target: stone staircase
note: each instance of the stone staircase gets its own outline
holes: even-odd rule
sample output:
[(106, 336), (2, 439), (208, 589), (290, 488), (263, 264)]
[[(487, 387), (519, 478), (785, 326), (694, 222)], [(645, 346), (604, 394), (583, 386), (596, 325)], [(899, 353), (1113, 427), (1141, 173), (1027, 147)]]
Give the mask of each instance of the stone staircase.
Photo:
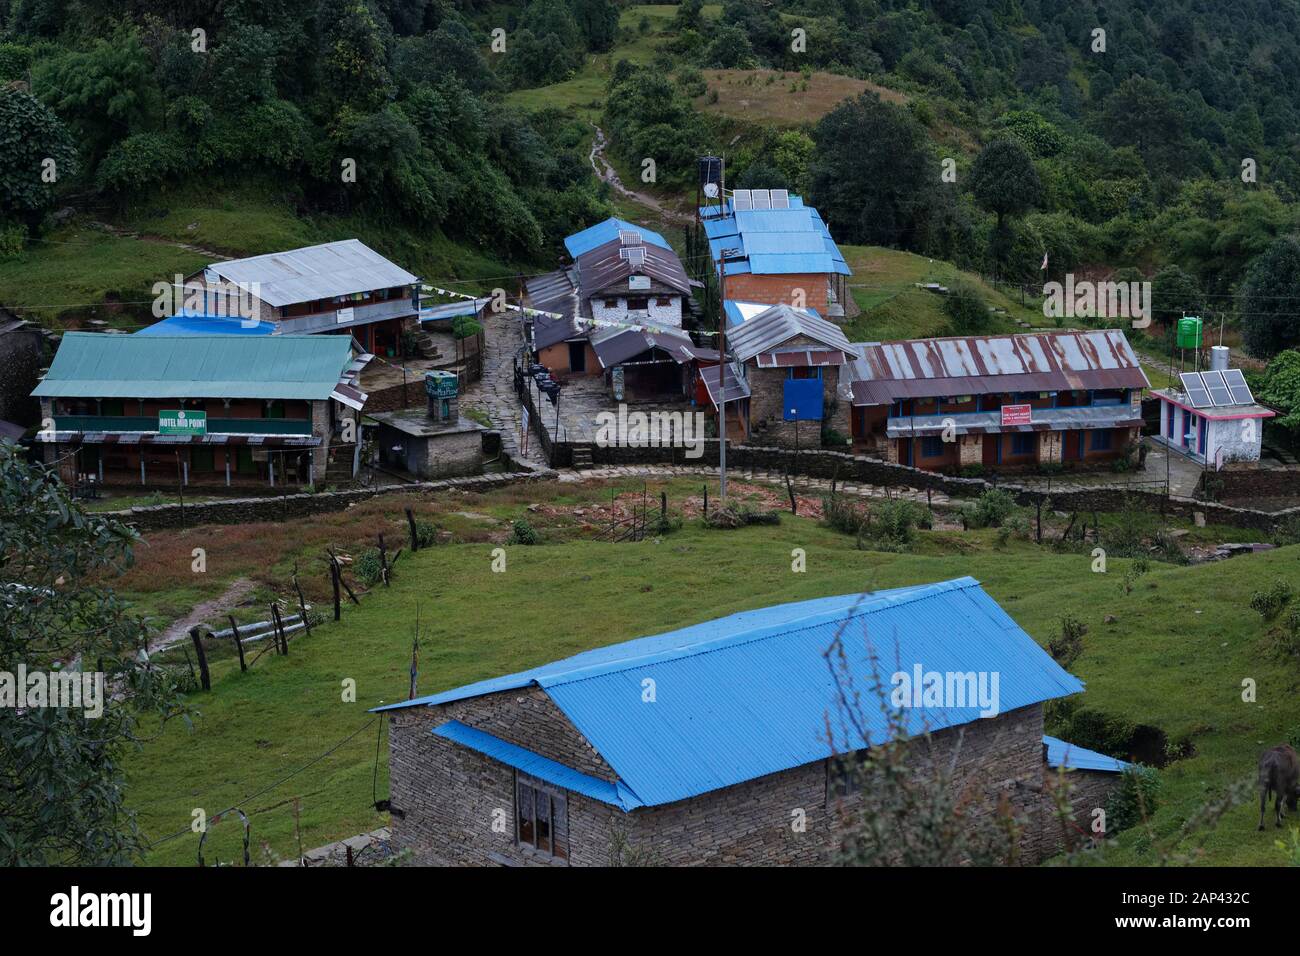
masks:
[(586, 470), (593, 468), (593, 462), (591, 446), (588, 444), (574, 444), (572, 447), (572, 468), (580, 470)]
[(334, 444), (330, 446), (325, 478), (325, 485), (336, 488), (350, 484), (354, 481), (352, 470), (355, 451), (355, 443), (347, 444)]
[(436, 359), (440, 358), (440, 351), (436, 345), (434, 339), (430, 333), (424, 330), (420, 330), (414, 334), (414, 342), (417, 350), (421, 358), (428, 359)]

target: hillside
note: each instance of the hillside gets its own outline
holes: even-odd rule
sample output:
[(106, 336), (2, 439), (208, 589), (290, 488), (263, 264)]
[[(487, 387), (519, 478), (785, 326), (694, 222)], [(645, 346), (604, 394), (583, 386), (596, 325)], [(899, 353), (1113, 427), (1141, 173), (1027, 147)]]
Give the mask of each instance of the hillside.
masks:
[[(682, 531), (635, 545), (592, 541), (583, 526), (609, 504), (612, 493), (641, 498), (641, 481), (539, 486), (436, 502), (377, 499), (346, 513), (308, 520), (292, 542), (258, 525), (205, 529), (227, 557), (198, 591), (185, 589), (192, 533), (154, 533), (121, 587), (144, 607), (170, 614), (217, 594), (240, 575), (282, 590), (295, 563), (314, 569), (303, 577), (311, 600), (324, 600), (328, 590), (314, 557), (327, 540), (347, 550), (365, 545), (381, 529), (402, 540), (404, 503), (455, 533), (458, 543), (402, 556), (392, 588), (374, 588), (336, 624), (327, 623), (294, 640), (288, 657), (267, 656), (241, 675), (227, 646), (213, 655), (214, 690), (195, 697), (201, 713), (192, 732), (174, 725), (130, 761), (129, 798), (150, 838), (186, 831), (150, 854), (154, 864), (189, 864), (196, 840), (187, 830), (191, 808), (241, 806), (253, 819), (253, 839), (283, 857), (295, 853), (293, 799), (300, 799), (303, 847), (378, 827), (383, 819), (371, 810), (376, 738), (365, 709), (405, 696), (415, 615), (423, 622), (419, 688), (426, 693), (545, 662), (585, 649), (772, 603), (946, 579), (972, 573), (1032, 637), (1046, 645), (1069, 615), (1087, 625), (1083, 653), (1071, 667), (1089, 686), (1078, 706), (1096, 717), (1155, 728), (1181, 756), (1167, 765), (1151, 835), (1131, 830), (1103, 860), (1146, 865), (1204, 843), (1204, 864), (1243, 865), (1279, 864), (1273, 833), (1255, 834), (1256, 807), (1247, 798), (1215, 830), (1179, 840), (1180, 826), (1235, 781), (1251, 778), (1260, 748), (1300, 734), (1297, 662), (1279, 653), (1273, 628), (1248, 608), (1250, 593), (1280, 576), (1300, 586), (1300, 547), (1187, 568), (1154, 561), (1129, 594), (1120, 583), (1131, 562), (1115, 558), (1105, 574), (1090, 573), (1088, 553), (1060, 553), (1014, 536), (1000, 544), (994, 532), (924, 531), (900, 554), (857, 550), (851, 539), (806, 518), (783, 517), (781, 526), (722, 532), (706, 529), (688, 509)], [(543, 533), (544, 545), (508, 548), (509, 574), (491, 574), (486, 548), (523, 514)], [(238, 852), (240, 831), (234, 823), (214, 828), (204, 853), (230, 861)], [(680, 479), (648, 487), (653, 499), (664, 490), (676, 515), (699, 484)], [(253, 800), (248, 795), (285, 776), (366, 726), (329, 757)], [(744, 589), (698, 587), (701, 566), (728, 580), (745, 579)], [(807, 549), (809, 573), (790, 575), (788, 555), (794, 545)], [(357, 680), (357, 704), (339, 703), (341, 678)], [(1194, 539), (1212, 541), (1240, 530), (1186, 529)], [(1257, 681), (1258, 701), (1242, 703), (1240, 683), (1245, 676)], [(386, 795), (386, 761), (379, 761), (378, 795)], [(740, 483), (734, 493), (744, 496), (757, 489)]]

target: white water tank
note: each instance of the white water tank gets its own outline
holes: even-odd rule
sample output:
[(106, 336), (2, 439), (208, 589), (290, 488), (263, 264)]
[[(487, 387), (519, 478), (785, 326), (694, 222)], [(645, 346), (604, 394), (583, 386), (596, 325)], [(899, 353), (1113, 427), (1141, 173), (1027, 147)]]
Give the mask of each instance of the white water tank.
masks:
[(1218, 346), (1212, 346), (1210, 350), (1210, 370), (1215, 370), (1221, 371), (1229, 369), (1229, 348), (1225, 346), (1220, 345)]

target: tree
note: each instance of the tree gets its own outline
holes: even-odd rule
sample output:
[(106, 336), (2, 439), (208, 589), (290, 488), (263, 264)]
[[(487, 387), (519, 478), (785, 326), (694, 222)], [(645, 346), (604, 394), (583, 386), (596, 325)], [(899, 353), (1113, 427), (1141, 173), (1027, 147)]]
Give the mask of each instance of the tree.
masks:
[(1042, 189), (1040, 180), (1027, 151), (1017, 140), (1002, 138), (989, 143), (975, 160), (969, 178), (970, 189), (977, 202), (997, 217), (991, 250), (994, 261), (1000, 265), (1004, 264), (1014, 237), (1008, 228), (1007, 220), (1022, 215), (1038, 203)]
[(1300, 436), (1300, 351), (1292, 349), (1276, 355), (1270, 362), (1266, 373), (1257, 390), (1257, 399), (1282, 410), (1283, 416), (1274, 420), (1274, 424), (1291, 430)]
[(1261, 255), (1252, 262), (1242, 289), (1241, 312), (1244, 346), (1250, 354), (1259, 357), (1270, 357), (1283, 350), (1300, 346), (1300, 321), (1296, 306), (1300, 301), (1300, 241), (1291, 236), (1277, 240)]
[(140, 740), (142, 723), (152, 725), (187, 712), (173, 675), (148, 660), (146, 621), (133, 615), (102, 578), (131, 562), (135, 533), (117, 521), (83, 512), (51, 469), (26, 463), (14, 445), (0, 445), (0, 650), (0, 660), (11, 674), (24, 666), (29, 674), (49, 675), (56, 667), (71, 678), (102, 673), (102, 714), (95, 718), (93, 707), (73, 708), (0, 706), (0, 854), (0, 865), (112, 865), (138, 861), (144, 846), (133, 814), (125, 807), (123, 755)]
[(840, 241), (910, 247), (916, 242), (928, 195), (938, 180), (923, 128), (907, 109), (882, 101), (877, 94), (869, 92), (839, 105), (818, 123), (812, 136), (817, 148), (809, 169), (809, 192), (814, 203)]
[(968, 283), (962, 282), (951, 288), (943, 304), (944, 312), (949, 318), (952, 335), (978, 335), (987, 332), (991, 324), (989, 309), (975, 288)]
[(617, 34), (619, 18), (618, 8), (608, 0), (570, 0), (572, 14), (585, 38), (587, 49), (594, 52), (607, 52), (612, 48)]
[(387, 68), (387, 53), (384, 32), (369, 7), (361, 0), (326, 0), (331, 10), (322, 12), (322, 21), (328, 24), (325, 34), (322, 63), (325, 73), (325, 86), (337, 102), (365, 110), (376, 108), (385, 100), (391, 89), (391, 78)]
[(1176, 265), (1169, 265), (1158, 271), (1152, 278), (1152, 317), (1155, 321), (1171, 326), (1184, 314), (1200, 315), (1205, 299), (1196, 278)]
[(68, 130), (51, 110), (29, 94), (13, 88), (0, 88), (0, 211), (0, 218), (13, 216), (34, 227), (53, 203), (55, 183), (44, 172), (50, 169), (46, 160), (54, 161), (53, 171), (59, 179), (72, 175), (76, 169), (76, 152)]

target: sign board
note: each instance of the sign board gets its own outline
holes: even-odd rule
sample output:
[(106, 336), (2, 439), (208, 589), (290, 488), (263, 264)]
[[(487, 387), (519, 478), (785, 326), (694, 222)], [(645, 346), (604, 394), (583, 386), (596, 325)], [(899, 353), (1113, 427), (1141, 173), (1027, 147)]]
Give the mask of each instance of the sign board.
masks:
[(1030, 425), (1032, 420), (1032, 406), (1028, 404), (1001, 405), (1001, 423), (1002, 427), (1021, 425)]
[(341, 324), (349, 322), (353, 320), (354, 312), (352, 307), (347, 307), (336, 310), (336, 323)]
[(427, 371), (425, 375), (425, 381), (426, 393), (428, 397), (437, 399), (458, 397), (458, 377), (453, 373), (437, 371)]
[(628, 283), (629, 290), (649, 290), (651, 286), (651, 281), (649, 276), (637, 275), (629, 276)]
[(158, 434), (163, 435), (206, 435), (206, 412), (189, 410), (165, 410), (158, 413)]

